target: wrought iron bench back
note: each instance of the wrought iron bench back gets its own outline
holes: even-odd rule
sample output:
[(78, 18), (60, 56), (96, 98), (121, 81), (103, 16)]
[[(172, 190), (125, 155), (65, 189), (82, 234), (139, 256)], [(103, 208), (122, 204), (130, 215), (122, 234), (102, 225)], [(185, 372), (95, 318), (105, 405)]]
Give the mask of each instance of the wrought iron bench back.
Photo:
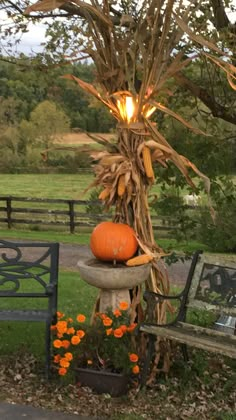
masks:
[(46, 323), (46, 337), (45, 341), (46, 363), (46, 369), (47, 377), (49, 374), (50, 363), (51, 337), (50, 330), (51, 324), (55, 323), (57, 319), (58, 272), (59, 256), (59, 243), (25, 243), (0, 240), (0, 321), (41, 321)]
[(232, 255), (220, 255), (216, 254), (214, 255), (200, 254), (198, 257), (198, 261), (195, 267), (189, 290), (186, 304), (188, 308), (196, 308), (202, 310), (212, 311), (218, 314), (236, 316), (236, 258)]

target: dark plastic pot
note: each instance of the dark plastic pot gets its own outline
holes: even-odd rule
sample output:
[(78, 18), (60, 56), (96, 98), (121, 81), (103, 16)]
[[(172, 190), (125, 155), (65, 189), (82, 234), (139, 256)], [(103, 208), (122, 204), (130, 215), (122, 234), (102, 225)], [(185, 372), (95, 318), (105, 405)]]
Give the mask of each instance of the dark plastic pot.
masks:
[(90, 388), (99, 394), (105, 393), (109, 393), (111, 396), (116, 397), (123, 395), (127, 393), (128, 387), (129, 378), (127, 375), (109, 372), (101, 370), (97, 370), (82, 368), (76, 368), (75, 370), (76, 374), (76, 378), (78, 382), (81, 386), (86, 386)]

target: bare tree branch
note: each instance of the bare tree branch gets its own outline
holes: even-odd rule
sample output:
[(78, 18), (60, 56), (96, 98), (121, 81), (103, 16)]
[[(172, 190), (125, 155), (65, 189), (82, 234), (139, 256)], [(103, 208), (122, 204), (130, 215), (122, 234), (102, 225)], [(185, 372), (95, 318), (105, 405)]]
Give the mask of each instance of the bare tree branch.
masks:
[(210, 0), (210, 1), (213, 11), (214, 18), (213, 19), (214, 26), (215, 26), (217, 30), (220, 30), (228, 27), (230, 23), (230, 22), (225, 10), (225, 5), (224, 5), (222, 0)]
[(217, 102), (217, 100), (214, 95), (212, 95), (205, 89), (197, 85), (188, 78), (183, 74), (184, 73), (179, 72), (174, 75), (174, 77), (177, 83), (182, 87), (189, 90), (192, 94), (194, 96), (200, 99), (211, 111), (213, 116), (219, 118), (236, 125), (236, 110), (223, 106)]

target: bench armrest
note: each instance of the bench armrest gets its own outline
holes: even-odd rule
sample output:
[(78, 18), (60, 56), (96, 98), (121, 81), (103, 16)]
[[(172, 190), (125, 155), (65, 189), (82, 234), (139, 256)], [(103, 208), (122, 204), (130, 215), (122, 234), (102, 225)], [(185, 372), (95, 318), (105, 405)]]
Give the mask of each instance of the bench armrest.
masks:
[(145, 301), (147, 301), (147, 302), (151, 299), (155, 299), (157, 302), (158, 304), (158, 301), (167, 300), (172, 300), (176, 299), (180, 300), (182, 298), (183, 292), (180, 293), (175, 295), (165, 295), (158, 293), (150, 291), (145, 291), (143, 296)]
[[(161, 324), (160, 326), (171, 325), (178, 321), (183, 319), (184, 315), (183, 314), (183, 309), (182, 311), (183, 306), (182, 301), (183, 303), (183, 292), (180, 293), (176, 295), (164, 295), (150, 291), (145, 291), (144, 294), (144, 299), (147, 303), (146, 313), (147, 315), (147, 323), (151, 323), (150, 324), (154, 323), (156, 324), (154, 325), (159, 325), (155, 323), (156, 307), (159, 302), (160, 304), (164, 301), (175, 300), (179, 301), (180, 304), (178, 308), (176, 308), (176, 312), (172, 311), (175, 315), (171, 322), (165, 324)], [(170, 303), (169, 308), (171, 313), (172, 308), (173, 308)]]

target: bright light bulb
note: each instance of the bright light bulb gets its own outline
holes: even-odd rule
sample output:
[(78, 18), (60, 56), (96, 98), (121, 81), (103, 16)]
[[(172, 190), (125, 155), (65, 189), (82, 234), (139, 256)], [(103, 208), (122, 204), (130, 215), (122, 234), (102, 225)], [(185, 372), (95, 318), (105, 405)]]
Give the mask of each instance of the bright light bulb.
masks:
[(131, 120), (134, 114), (135, 106), (134, 108), (133, 99), (131, 96), (126, 96), (126, 110), (127, 122), (129, 123)]

